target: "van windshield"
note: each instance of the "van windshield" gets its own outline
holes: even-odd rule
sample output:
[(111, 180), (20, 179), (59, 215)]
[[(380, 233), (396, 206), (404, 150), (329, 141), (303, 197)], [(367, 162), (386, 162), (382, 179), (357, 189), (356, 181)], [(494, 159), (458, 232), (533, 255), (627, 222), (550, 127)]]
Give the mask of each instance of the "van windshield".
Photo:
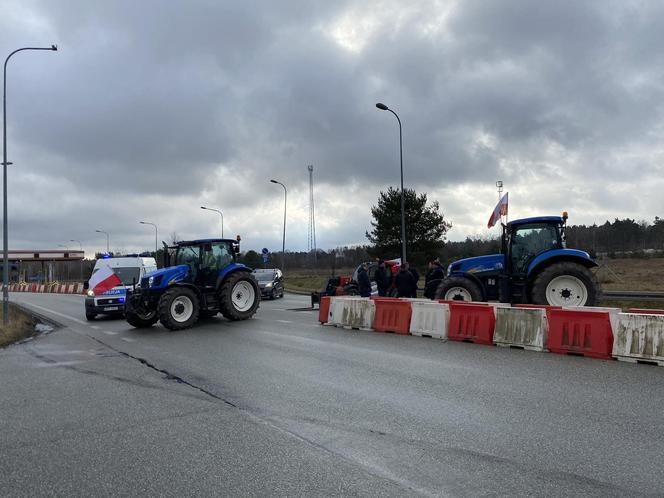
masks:
[(117, 268), (112, 268), (114, 272), (120, 279), (124, 285), (132, 285), (135, 281), (137, 284), (140, 280), (140, 268), (136, 267), (115, 267)]

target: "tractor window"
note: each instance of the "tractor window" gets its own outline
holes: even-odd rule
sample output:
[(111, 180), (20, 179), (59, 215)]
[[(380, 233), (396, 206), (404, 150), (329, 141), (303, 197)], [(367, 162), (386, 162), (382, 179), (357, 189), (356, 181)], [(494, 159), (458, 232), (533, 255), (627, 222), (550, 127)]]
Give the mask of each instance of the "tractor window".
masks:
[(530, 224), (518, 227), (513, 234), (511, 240), (511, 255), (513, 271), (518, 274), (526, 273), (528, 265), (533, 258), (544, 251), (561, 247), (558, 228), (550, 224)]
[(176, 265), (189, 265), (192, 269), (199, 262), (200, 246), (184, 246), (178, 248), (176, 255)]
[(232, 250), (227, 243), (214, 243), (207, 247), (203, 259), (203, 266), (211, 269), (215, 271), (221, 270), (233, 262), (233, 255)]

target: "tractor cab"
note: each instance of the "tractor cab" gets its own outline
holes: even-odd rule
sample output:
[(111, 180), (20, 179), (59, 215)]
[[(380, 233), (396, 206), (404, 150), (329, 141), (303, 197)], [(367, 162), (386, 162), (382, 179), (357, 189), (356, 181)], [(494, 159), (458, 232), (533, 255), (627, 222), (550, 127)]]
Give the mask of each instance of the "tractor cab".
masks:
[(227, 239), (207, 239), (194, 241), (179, 242), (176, 246), (169, 248), (166, 266), (187, 266), (189, 269), (188, 273), (190, 281), (198, 283), (204, 286), (215, 286), (219, 272), (235, 261), (235, 256), (239, 251), (239, 242)]
[(538, 256), (548, 251), (566, 248), (565, 239), (565, 225), (566, 217), (546, 217), (528, 218), (511, 222), (503, 226), (502, 251), (506, 256), (506, 272), (513, 276), (523, 276), (527, 275), (530, 263)]

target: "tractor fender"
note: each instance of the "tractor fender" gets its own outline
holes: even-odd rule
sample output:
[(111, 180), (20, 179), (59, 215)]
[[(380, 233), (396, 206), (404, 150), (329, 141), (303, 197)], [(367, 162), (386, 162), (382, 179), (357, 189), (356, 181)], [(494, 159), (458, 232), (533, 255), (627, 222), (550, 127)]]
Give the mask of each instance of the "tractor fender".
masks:
[(472, 273), (468, 272), (452, 272), (444, 278), (439, 281), (439, 284), (445, 280), (445, 278), (454, 277), (459, 277), (468, 279), (474, 283), (478, 286), (482, 293), (483, 299), (485, 299), (487, 294), (485, 286), (483, 282)]
[(189, 288), (190, 289), (195, 292), (195, 293), (199, 299), (202, 297), (200, 290), (197, 286), (191, 283), (187, 282), (178, 282), (168, 286), (168, 288), (183, 287)]
[(234, 273), (242, 271), (251, 274), (252, 269), (247, 266), (243, 264), (237, 263), (232, 263), (221, 270), (220, 271), (216, 283), (216, 289), (219, 289), (225, 279), (230, 275)]
[(589, 268), (597, 267), (598, 265), (586, 252), (573, 249), (555, 249), (538, 255), (530, 264), (528, 268), (528, 279), (531, 280), (545, 268), (554, 263), (561, 262), (571, 262), (579, 264)]

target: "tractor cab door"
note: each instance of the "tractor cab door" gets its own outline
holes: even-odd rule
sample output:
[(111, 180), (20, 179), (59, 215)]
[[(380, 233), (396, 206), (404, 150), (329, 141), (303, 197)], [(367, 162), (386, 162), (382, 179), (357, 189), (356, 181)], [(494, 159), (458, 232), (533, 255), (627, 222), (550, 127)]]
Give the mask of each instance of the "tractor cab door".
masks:
[(509, 236), (509, 246), (508, 263), (511, 276), (518, 278), (525, 278), (531, 261), (540, 254), (549, 250), (562, 247), (559, 228), (557, 225), (546, 223), (529, 223), (513, 227)]
[(218, 276), (220, 271), (234, 261), (233, 249), (228, 242), (219, 241), (202, 245), (202, 252), (200, 278), (200, 283), (205, 287), (216, 287)]

